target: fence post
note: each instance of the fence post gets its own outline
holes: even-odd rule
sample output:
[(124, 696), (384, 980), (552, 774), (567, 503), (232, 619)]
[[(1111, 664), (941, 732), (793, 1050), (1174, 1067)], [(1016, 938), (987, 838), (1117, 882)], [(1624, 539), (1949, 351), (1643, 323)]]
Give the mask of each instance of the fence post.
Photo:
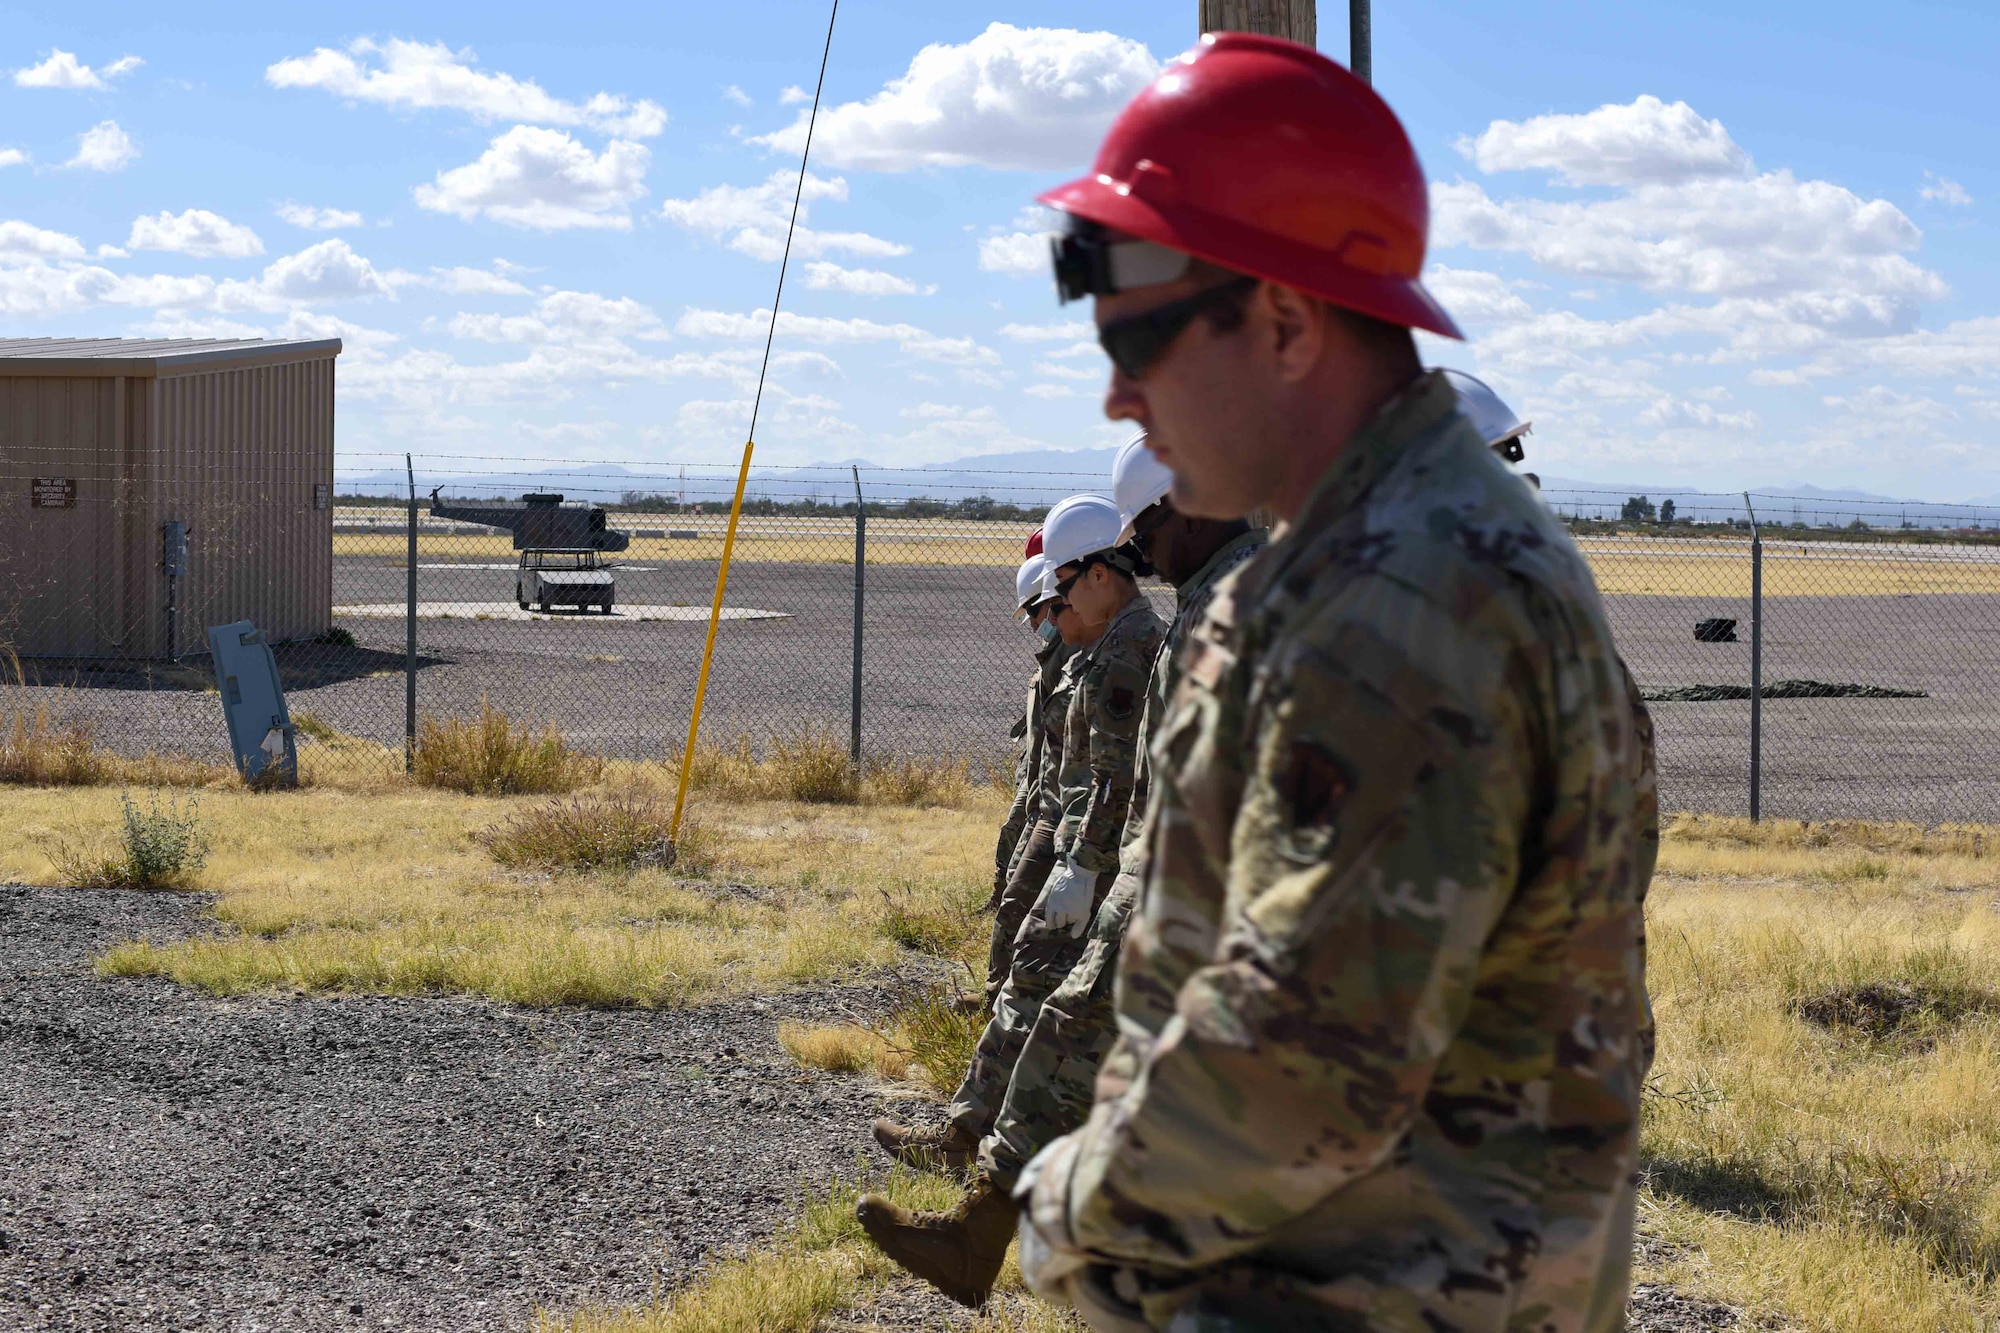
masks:
[(866, 522), (864, 503), (858, 473), (858, 466), (852, 467), (856, 499), (853, 612), (851, 697), (850, 710), (850, 755), (852, 763), (858, 768), (861, 761), (863, 636)]
[(416, 700), (418, 564), (418, 510), (411, 457), (406, 453), (406, 473), (409, 489), (406, 588), (405, 748), (405, 772), (413, 772), (416, 737)]
[(1761, 646), (1762, 574), (1762, 551), (1761, 536), (1749, 494), (1745, 492), (1744, 497), (1752, 532), (1751, 555), (1751, 666), (1749, 810), (1751, 822), (1758, 822), (1761, 814), (1761, 696), (1762, 676)]

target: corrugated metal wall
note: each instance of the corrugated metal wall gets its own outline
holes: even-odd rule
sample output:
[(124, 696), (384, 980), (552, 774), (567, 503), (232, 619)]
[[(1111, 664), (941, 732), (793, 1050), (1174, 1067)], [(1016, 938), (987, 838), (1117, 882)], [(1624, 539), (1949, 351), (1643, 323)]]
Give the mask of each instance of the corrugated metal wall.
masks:
[[(315, 485), (332, 490), (335, 362), (323, 359), (164, 377), (0, 377), (0, 641), (24, 656), (157, 657), (167, 652), (166, 580), (161, 571), (161, 524), (175, 518), (189, 525), (189, 562), (178, 591), (180, 652), (205, 651), (206, 626), (250, 618), (274, 641), (311, 637), (331, 627), (331, 508), (318, 509)], [(34, 509), (29, 504), (30, 477), (69, 476), (78, 484), (74, 509)]]

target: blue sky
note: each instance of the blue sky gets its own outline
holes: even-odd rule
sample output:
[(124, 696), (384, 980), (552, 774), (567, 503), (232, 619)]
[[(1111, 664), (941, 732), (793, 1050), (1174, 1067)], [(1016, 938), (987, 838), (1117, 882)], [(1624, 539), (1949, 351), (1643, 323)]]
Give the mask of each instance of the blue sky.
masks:
[[(193, 11), (109, 4), (14, 13), (0, 58), (0, 334), (339, 334), (341, 468), (366, 471), (391, 452), (704, 464), (733, 459), (743, 432), (796, 164), (795, 125), (818, 65), (826, 11), (818, 4), (623, 7), (479, 5), (205, 6)], [(1534, 466), (1565, 478), (1735, 487), (1805, 482), (1945, 500), (2000, 493), (2000, 266), (1995, 265), (1992, 53), (2000, 48), (2000, 13), (1969, 6), (1462, 4), (1377, 0), (1375, 71), (1434, 180), (1432, 278), (1474, 338), (1426, 353), (1485, 375), (1535, 421)], [(834, 42), (803, 245), (795, 252), (758, 456), (771, 464), (859, 457), (898, 466), (1001, 451), (1100, 446), (1124, 436), (1097, 414), (1103, 359), (1049, 292), (1032, 194), (1080, 169), (1114, 108), (1193, 37), (1194, 3), (1011, 3), (982, 7), (848, 0)], [(1344, 5), (1325, 4), (1321, 46), (1345, 56)]]

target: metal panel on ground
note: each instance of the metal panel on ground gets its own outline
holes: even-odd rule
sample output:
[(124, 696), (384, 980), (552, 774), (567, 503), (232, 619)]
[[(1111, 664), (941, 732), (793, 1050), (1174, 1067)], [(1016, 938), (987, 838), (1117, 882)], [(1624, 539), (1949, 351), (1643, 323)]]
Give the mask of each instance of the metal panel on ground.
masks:
[(239, 772), (253, 785), (297, 785), (296, 740), (274, 654), (263, 636), (249, 620), (210, 628), (208, 637), (232, 752)]

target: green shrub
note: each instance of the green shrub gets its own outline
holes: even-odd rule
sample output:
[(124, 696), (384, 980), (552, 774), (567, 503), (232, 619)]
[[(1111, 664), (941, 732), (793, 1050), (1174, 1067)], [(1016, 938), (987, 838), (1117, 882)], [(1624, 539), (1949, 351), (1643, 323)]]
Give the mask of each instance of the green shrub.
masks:
[(41, 840), (41, 845), (67, 886), (82, 888), (154, 890), (191, 887), (205, 862), (208, 846), (199, 815), (197, 798), (190, 794), (184, 805), (169, 796), (163, 804), (158, 794), (149, 794), (143, 811), (127, 793), (121, 793), (122, 825), (120, 848), (106, 852), (100, 842), (59, 835)]

